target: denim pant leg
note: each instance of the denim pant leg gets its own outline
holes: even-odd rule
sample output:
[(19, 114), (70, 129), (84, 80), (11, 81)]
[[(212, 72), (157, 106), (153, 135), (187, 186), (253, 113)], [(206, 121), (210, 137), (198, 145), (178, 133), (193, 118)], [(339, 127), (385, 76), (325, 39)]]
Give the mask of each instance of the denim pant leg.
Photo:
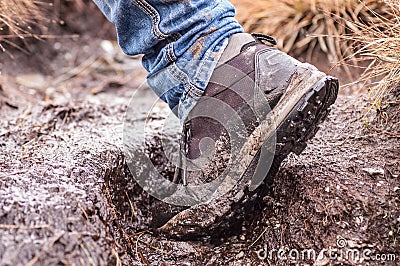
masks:
[(131, 55), (144, 54), (143, 64), (149, 73), (147, 78), (150, 86), (157, 95), (166, 102), (180, 119), (184, 119), (188, 113), (203, 93), (206, 87), (216, 63), (227, 44), (229, 37), (235, 33), (244, 31), (234, 17), (236, 9), (226, 0), (218, 0), (214, 1), (202, 0), (93, 0), (105, 15), (116, 27), (119, 45), (126, 54)]

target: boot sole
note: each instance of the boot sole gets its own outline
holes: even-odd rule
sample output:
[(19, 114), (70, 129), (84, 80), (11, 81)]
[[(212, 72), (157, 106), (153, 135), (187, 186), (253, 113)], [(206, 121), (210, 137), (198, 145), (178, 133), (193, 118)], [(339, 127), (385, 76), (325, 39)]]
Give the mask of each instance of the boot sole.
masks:
[(326, 118), (330, 111), (329, 107), (336, 101), (339, 87), (337, 78), (327, 76), (322, 79), (313, 86), (301, 99), (287, 116), (282, 124), (278, 128), (276, 132), (276, 146), (275, 155), (271, 168), (264, 181), (268, 185), (272, 185), (275, 174), (276, 175), (283, 160), (292, 152), (298, 155), (307, 147), (307, 142), (314, 137), (320, 128), (319, 126)]

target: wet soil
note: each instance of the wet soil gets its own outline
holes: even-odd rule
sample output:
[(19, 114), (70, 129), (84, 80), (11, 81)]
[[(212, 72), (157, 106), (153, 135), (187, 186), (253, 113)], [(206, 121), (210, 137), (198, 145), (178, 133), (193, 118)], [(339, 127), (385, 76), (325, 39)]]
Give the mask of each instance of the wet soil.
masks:
[[(400, 171), (399, 118), (389, 114), (399, 113), (400, 104), (394, 102), (386, 111), (390, 118), (388, 123), (384, 111), (370, 115), (369, 128), (361, 117), (368, 107), (365, 94), (340, 95), (331, 113), (319, 132), (300, 156), (291, 155), (284, 162), (270, 193), (260, 203), (261, 209), (245, 221), (241, 227), (225, 237), (185, 241), (176, 240), (155, 234), (148, 225), (151, 214), (149, 207), (153, 199), (140, 189), (130, 174), (122, 148), (123, 119), (131, 96), (144, 80), (146, 74), (141, 67), (140, 58), (129, 58), (121, 54), (115, 43), (84, 35), (76, 39), (53, 40), (31, 47), (51, 52), (52, 56), (45, 54), (45, 59), (34, 59), (41, 56), (18, 55), (15, 60), (4, 54), (0, 55), (1, 68), (0, 87), (0, 265), (258, 265), (400, 265)], [(276, 253), (270, 258), (257, 251), (313, 249), (318, 255), (322, 249), (336, 248), (344, 243), (343, 249), (370, 250), (377, 254), (395, 254), (396, 261), (359, 261), (343, 258), (316, 260), (304, 259), (290, 260), (287, 256), (280, 260)], [(165, 158), (159, 143), (159, 136), (153, 132), (147, 138), (147, 148), (153, 155), (153, 161), (162, 168)], [(169, 136), (169, 146), (178, 145), (178, 134)], [(160, 171), (170, 174), (173, 169), (166, 167)], [(154, 121), (162, 121), (163, 117), (153, 117)]]

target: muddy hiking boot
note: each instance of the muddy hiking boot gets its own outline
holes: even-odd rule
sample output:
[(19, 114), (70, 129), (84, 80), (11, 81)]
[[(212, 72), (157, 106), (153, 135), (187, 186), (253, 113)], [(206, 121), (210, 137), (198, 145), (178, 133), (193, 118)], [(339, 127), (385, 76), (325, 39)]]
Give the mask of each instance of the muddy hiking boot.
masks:
[(153, 222), (159, 232), (181, 238), (187, 238), (211, 235), (219, 233), (227, 233), (226, 229), (246, 219), (246, 215), (253, 211), (255, 203), (260, 201), (272, 183), (281, 163), (291, 151), (299, 155), (306, 146), (307, 141), (316, 134), (319, 125), (327, 116), (329, 109), (336, 99), (338, 91), (338, 80), (319, 71), (312, 65), (300, 62), (273, 47), (275, 40), (268, 36), (257, 34), (252, 35), (243, 33), (232, 36), (215, 69), (203, 96), (189, 114), (183, 127), (180, 166), (175, 173), (174, 182), (182, 184), (179, 190), (163, 200), (166, 201), (155, 209)]

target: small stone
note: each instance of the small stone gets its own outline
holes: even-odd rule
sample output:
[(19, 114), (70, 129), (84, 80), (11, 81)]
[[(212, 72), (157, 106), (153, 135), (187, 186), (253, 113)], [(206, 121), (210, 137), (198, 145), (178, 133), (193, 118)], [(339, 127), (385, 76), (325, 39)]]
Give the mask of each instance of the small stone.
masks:
[(356, 242), (352, 240), (346, 240), (346, 245), (350, 248), (361, 248), (361, 245)]
[(113, 54), (115, 54), (115, 48), (112, 42), (108, 40), (103, 40), (100, 45), (101, 47), (104, 51), (105, 52), (112, 55)]
[(363, 171), (371, 175), (384, 175), (384, 169), (380, 168), (362, 168), (362, 172)]
[(328, 186), (327, 188), (326, 186), (325, 191), (329, 193), (330, 192), (330, 188)]
[(59, 50), (62, 46), (60, 42), (56, 42), (54, 45), (54, 48), (55, 50)]
[(244, 257), (244, 253), (245, 252), (241, 251), (235, 256), (236, 259), (240, 259)]
[(16, 82), (20, 85), (30, 88), (42, 88), (46, 87), (46, 80), (44, 76), (38, 73), (31, 73), (29, 74), (25, 74), (16, 76)]
[(395, 187), (394, 190), (394, 192), (396, 192), (400, 190), (400, 187)]

